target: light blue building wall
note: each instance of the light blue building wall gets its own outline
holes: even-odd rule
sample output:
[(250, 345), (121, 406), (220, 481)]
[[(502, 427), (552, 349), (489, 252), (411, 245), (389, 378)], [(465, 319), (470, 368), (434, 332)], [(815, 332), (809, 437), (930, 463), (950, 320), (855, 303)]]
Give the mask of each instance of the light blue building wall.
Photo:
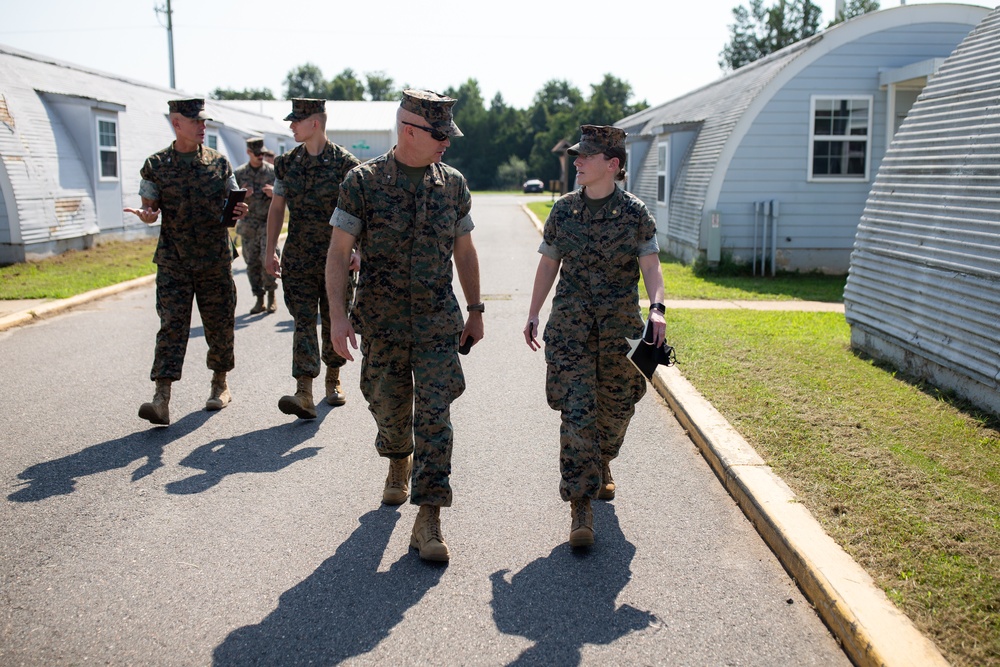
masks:
[[(626, 130), (630, 159), (628, 189), (641, 198), (655, 215), (661, 248), (689, 263), (703, 257), (712, 262), (723, 257), (774, 269), (847, 273), (855, 232), (873, 180), (891, 138), (927, 81), (966, 35), (989, 13), (989, 8), (954, 4), (928, 4), (896, 7), (855, 18), (748, 65), (707, 86), (615, 123)], [(841, 128), (824, 135), (822, 128)]]

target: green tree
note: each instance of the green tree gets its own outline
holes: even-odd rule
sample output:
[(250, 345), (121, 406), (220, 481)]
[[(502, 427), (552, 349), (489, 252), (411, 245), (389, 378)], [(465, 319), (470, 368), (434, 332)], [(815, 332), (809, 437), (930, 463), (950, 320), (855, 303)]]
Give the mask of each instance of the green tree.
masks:
[(535, 95), (532, 106), (528, 111), (528, 123), (533, 140), (528, 159), (530, 177), (541, 179), (546, 182), (560, 177), (560, 167), (557, 159), (552, 152), (552, 148), (563, 139), (569, 139), (577, 135), (581, 116), (579, 112), (584, 101), (581, 91), (564, 80), (550, 80), (544, 84), (542, 89)]
[(511, 155), (508, 160), (500, 165), (497, 169), (496, 185), (502, 189), (511, 189), (520, 188), (527, 178), (527, 173), (528, 166), (525, 160), (515, 155)]
[(372, 101), (391, 101), (398, 100), (401, 92), (394, 87), (394, 80), (381, 71), (365, 73), (368, 98)]
[(491, 142), (487, 125), (487, 113), (478, 80), (470, 78), (456, 89), (448, 87), (443, 94), (458, 100), (453, 109), (455, 122), (463, 132), (463, 137), (455, 139), (446, 154), (446, 161), (461, 171), (469, 182), (470, 188), (481, 189), (489, 187), (492, 183), (496, 167), (489, 152)]
[(334, 100), (338, 100), (359, 101), (364, 99), (365, 86), (358, 78), (353, 70), (349, 68), (345, 68), (341, 73), (337, 75), (330, 81), (326, 87), (327, 99)]
[(325, 99), (328, 85), (319, 67), (311, 63), (307, 63), (289, 71), (285, 79), (286, 91), (285, 89), (286, 99), (301, 98)]
[(762, 0), (750, 0), (749, 8), (742, 6), (735, 7), (732, 11), (735, 22), (729, 26), (730, 40), (720, 53), (719, 66), (724, 71), (732, 71), (801, 40), (812, 36), (818, 33), (821, 11), (811, 0), (777, 0), (773, 6), (765, 8)]
[(827, 27), (831, 27), (836, 24), (864, 14), (880, 10), (880, 4), (878, 0), (849, 0), (844, 8)]
[(259, 89), (246, 88), (241, 91), (225, 88), (218, 87), (210, 93), (210, 99), (223, 100), (275, 100), (272, 90), (266, 87)]
[(610, 74), (605, 74), (602, 82), (591, 86), (592, 91), (591, 96), (584, 106), (581, 124), (610, 125), (621, 119), (649, 107), (645, 100), (634, 104), (629, 103), (634, 94), (630, 84)]

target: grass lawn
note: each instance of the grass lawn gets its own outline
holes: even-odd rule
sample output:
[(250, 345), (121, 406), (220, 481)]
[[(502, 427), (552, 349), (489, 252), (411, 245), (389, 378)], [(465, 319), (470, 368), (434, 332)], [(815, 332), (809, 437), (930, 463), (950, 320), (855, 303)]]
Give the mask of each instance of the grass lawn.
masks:
[(929, 386), (905, 380), (890, 369), (854, 355), (849, 347), (850, 330), (842, 314), (731, 310), (668, 310), (668, 341), (676, 347), (681, 373), (722, 413), (798, 495), (831, 536), (861, 564), (889, 596), (956, 665), (1000, 665), (1000, 421), (981, 414)]
[(0, 299), (64, 298), (154, 273), (156, 268), (152, 261), (157, 239), (151, 238), (135, 241), (105, 243), (86, 250), (71, 251), (43, 260), (0, 267)]

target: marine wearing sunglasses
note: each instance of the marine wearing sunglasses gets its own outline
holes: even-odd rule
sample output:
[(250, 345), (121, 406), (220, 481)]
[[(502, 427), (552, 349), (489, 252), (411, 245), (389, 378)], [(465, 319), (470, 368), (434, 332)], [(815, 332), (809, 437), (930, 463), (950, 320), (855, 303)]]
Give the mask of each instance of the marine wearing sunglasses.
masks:
[(438, 129), (430, 127), (419, 125), (401, 120), (402, 124), (423, 130), (429, 133), (434, 140), (441, 142), (448, 140), (450, 136)]

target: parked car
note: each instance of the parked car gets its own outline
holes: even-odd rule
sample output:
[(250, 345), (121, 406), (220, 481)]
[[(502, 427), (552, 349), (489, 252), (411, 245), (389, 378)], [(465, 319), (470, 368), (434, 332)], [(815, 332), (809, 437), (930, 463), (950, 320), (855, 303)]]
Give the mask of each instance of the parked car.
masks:
[(544, 192), (544, 182), (538, 179), (529, 179), (523, 183), (523, 193), (540, 193)]

